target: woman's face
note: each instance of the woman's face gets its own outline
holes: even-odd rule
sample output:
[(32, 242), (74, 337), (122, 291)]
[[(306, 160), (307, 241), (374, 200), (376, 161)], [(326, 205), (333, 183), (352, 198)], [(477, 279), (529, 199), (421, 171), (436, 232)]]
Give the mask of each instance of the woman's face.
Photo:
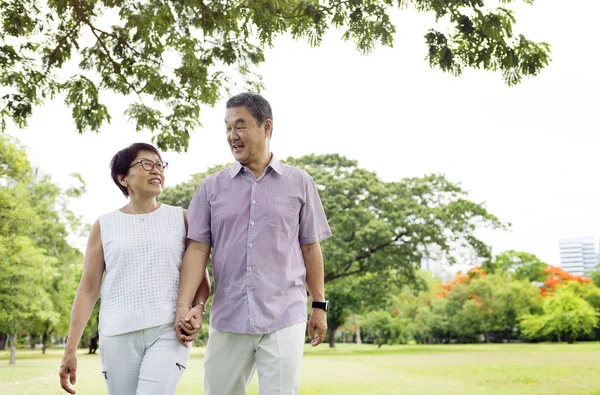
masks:
[(153, 197), (160, 195), (162, 193), (165, 181), (165, 175), (164, 168), (165, 164), (156, 153), (149, 151), (140, 151), (134, 160), (130, 163), (130, 167), (128, 173), (123, 179), (129, 191), (130, 196)]

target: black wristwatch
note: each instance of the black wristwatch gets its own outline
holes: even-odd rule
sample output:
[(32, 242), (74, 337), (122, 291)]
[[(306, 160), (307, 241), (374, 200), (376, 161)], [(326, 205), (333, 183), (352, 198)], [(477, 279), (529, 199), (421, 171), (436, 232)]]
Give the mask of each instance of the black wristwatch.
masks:
[(328, 301), (322, 302), (313, 301), (312, 304), (312, 308), (318, 308), (324, 310), (326, 313), (328, 310)]

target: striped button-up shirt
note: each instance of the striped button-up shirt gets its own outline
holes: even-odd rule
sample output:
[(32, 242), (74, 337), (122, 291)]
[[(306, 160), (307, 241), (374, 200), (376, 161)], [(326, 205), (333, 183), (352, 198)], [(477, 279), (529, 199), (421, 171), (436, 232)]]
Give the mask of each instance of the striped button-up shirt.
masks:
[(306, 270), (300, 246), (317, 242), (329, 237), (331, 233), (316, 186), (309, 174), (304, 171), (281, 163), (273, 156), (263, 175), (257, 178), (246, 168), (237, 162), (231, 167), (210, 176), (197, 188), (188, 210), (188, 238), (212, 246), (212, 261), (215, 286), (209, 325), (215, 329), (228, 332), (250, 334), (266, 334), (294, 324), (307, 321)]

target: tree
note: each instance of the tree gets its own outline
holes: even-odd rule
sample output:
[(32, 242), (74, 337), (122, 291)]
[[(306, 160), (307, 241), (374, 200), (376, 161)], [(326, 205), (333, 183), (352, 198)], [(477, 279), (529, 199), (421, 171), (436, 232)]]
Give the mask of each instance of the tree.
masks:
[(452, 329), (449, 317), (447, 313), (447, 308), (448, 300), (445, 298), (436, 298), (431, 303), (431, 315), (429, 323), (430, 323), (432, 337), (439, 343), (450, 342), (452, 341), (452, 337), (456, 334)]
[(46, 337), (45, 343), (57, 324), (68, 319), (68, 315), (64, 312), (67, 299), (72, 296), (75, 284), (73, 266), (80, 263), (81, 254), (67, 243), (68, 229), (69, 225), (77, 226), (77, 218), (66, 208), (69, 196), (77, 196), (83, 192), (83, 186), (63, 191), (51, 182), (48, 177), (34, 178), (25, 154), (20, 146), (5, 136), (0, 135), (0, 243), (0, 321), (10, 322), (11, 355), (9, 360), (12, 365), (16, 360), (16, 336), (19, 327), (29, 329), (31, 335), (39, 334)]
[[(562, 285), (566, 287), (575, 293), (579, 297), (580, 297), (586, 301), (600, 314), (600, 288), (593, 283), (580, 283), (575, 281), (571, 281)], [(600, 319), (598, 325), (594, 329), (594, 333), (589, 337), (596, 340), (600, 340)]]
[(0, 272), (0, 319), (11, 322), (10, 333), (10, 344), (11, 350), (9, 364), (16, 364), (16, 341), (19, 324), (22, 321), (30, 319), (35, 313), (46, 317), (52, 312), (45, 309), (50, 305), (49, 295), (44, 288), (44, 282), (51, 278), (54, 273), (51, 259), (45, 256), (42, 250), (34, 245), (32, 238), (24, 236), (15, 236), (9, 246), (0, 244), (0, 261), (3, 262)]
[(360, 296), (348, 292), (346, 287), (350, 282), (347, 280), (331, 286), (327, 290), (327, 298), (329, 301), (329, 305), (327, 317), (327, 322), (328, 326), (327, 330), (328, 340), (330, 348), (334, 348), (336, 341), (335, 335), (338, 328), (344, 324), (352, 311), (360, 311)]
[[(489, 257), (489, 248), (472, 234), (478, 226), (504, 227), (496, 217), (488, 213), (483, 206), (467, 200), (466, 192), (440, 175), (404, 179), (398, 182), (383, 182), (375, 174), (359, 167), (357, 162), (335, 154), (325, 155), (308, 155), (298, 158), (287, 158), (285, 163), (304, 169), (312, 176), (319, 190), (322, 201), (333, 235), (322, 244), (325, 266), (325, 282), (332, 291), (335, 283), (342, 284), (343, 293), (360, 300), (360, 307), (346, 299), (340, 301), (349, 312), (357, 312), (356, 308), (380, 309), (389, 306), (389, 296), (398, 293), (404, 284), (423, 286), (423, 281), (416, 275), (422, 259), (427, 253), (427, 248), (434, 248), (445, 253), (451, 263), (456, 261), (454, 254), (459, 248), (469, 248), (479, 256)], [(224, 167), (218, 166), (206, 172), (193, 176), (192, 181), (166, 189), (160, 199), (167, 204), (178, 204), (187, 207), (195, 189), (204, 178)], [(340, 324), (332, 322), (333, 313), (328, 324), (332, 334)], [(332, 305), (338, 301), (330, 300)], [(335, 296), (342, 294), (336, 291)]]
[(409, 337), (413, 339), (418, 343), (431, 343), (434, 339), (432, 328), (433, 314), (431, 310), (432, 301), (438, 298), (440, 283), (438, 279), (433, 278), (431, 272), (424, 270), (420, 270), (417, 275), (424, 286), (420, 287), (412, 287), (410, 284), (404, 287), (401, 293), (392, 299), (391, 308), (391, 317), (400, 318), (400, 322), (405, 324), (406, 330), (402, 334), (406, 341)]
[(538, 288), (527, 280), (514, 280), (509, 282), (500, 288), (498, 296), (501, 302), (501, 309), (502, 307), (500, 326), (499, 324), (500, 336), (503, 339), (510, 340), (522, 338), (519, 329), (519, 317), (528, 314), (542, 314), (543, 299), (539, 292)]
[(407, 328), (408, 322), (399, 317), (394, 317), (387, 311), (371, 311), (362, 318), (361, 325), (366, 334), (365, 337), (373, 340), (374, 343), (378, 345), (378, 348), (385, 344), (406, 344)]
[(600, 288), (600, 264), (596, 266), (595, 270), (591, 271), (589, 274), (592, 279), (593, 283), (598, 287)]
[(533, 254), (519, 251), (509, 250), (498, 255), (491, 261), (484, 263), (483, 268), (490, 273), (499, 272), (508, 272), (513, 273), (514, 277), (519, 280), (527, 280), (531, 282), (543, 282), (548, 278), (545, 270), (548, 265), (540, 260), (538, 257)]
[(48, 294), (50, 303), (44, 307), (46, 314), (42, 315), (38, 314), (33, 315), (24, 325), (31, 337), (41, 336), (42, 352), (45, 354), (48, 345), (53, 334), (62, 335), (68, 334), (71, 307), (73, 299), (81, 273), (83, 256), (80, 251), (65, 243), (61, 246), (56, 248), (53, 255), (57, 255), (54, 266), (54, 274), (50, 280), (45, 282), (44, 287)]
[(598, 318), (600, 315), (588, 302), (575, 294), (572, 289), (562, 287), (558, 292), (544, 300), (543, 315), (525, 315), (520, 318), (521, 330), (526, 337), (534, 339), (549, 336), (555, 336), (559, 342), (564, 339), (572, 343), (583, 334), (591, 334), (593, 330), (598, 324)]
[(488, 274), (479, 267), (475, 267), (465, 274), (459, 273), (454, 280), (447, 284), (441, 284), (438, 289), (437, 296), (446, 300), (445, 308), (448, 319), (449, 328), (452, 335), (462, 342), (477, 342), (482, 335), (487, 342), (514, 339), (518, 334), (518, 317), (527, 314), (536, 314), (541, 312), (542, 298), (538, 288), (527, 279), (517, 280), (515, 275), (502, 270), (494, 274)]
[[(418, 12), (434, 14), (436, 22), (453, 26), (446, 31), (431, 29), (425, 34), (426, 58), (431, 66), (456, 75), (467, 67), (501, 72), (508, 86), (516, 84), (525, 76), (536, 76), (549, 62), (549, 44), (533, 42), (512, 31), (516, 20), (513, 12), (504, 7), (490, 9), (483, 1), (459, 0), (447, 1), (425, 0), (332, 0), (321, 2), (314, 0), (143, 1), (135, 0), (57, 0), (42, 2), (30, 0), (5, 0), (0, 5), (0, 86), (5, 88), (0, 109), (3, 128), (8, 117), (21, 127), (25, 126), (35, 107), (61, 93), (69, 106), (78, 132), (97, 131), (112, 118), (101, 99), (104, 91), (126, 96), (131, 103), (124, 113), (136, 123), (137, 130), (146, 129), (155, 134), (154, 141), (161, 150), (187, 150), (190, 133), (198, 124), (202, 105), (214, 105), (236, 76), (242, 77), (246, 86), (258, 89), (262, 85), (253, 68), (265, 60), (264, 47), (272, 46), (276, 37), (288, 33), (317, 47), (329, 28), (343, 29), (343, 39), (354, 41), (361, 54), (369, 53), (377, 44), (392, 46), (395, 26), (390, 15), (398, 8), (414, 7)], [(507, 5), (515, 0), (502, 0)]]
[(567, 284), (571, 282), (576, 282), (582, 284), (590, 283), (593, 281), (589, 278), (571, 274), (558, 267), (552, 266), (550, 265), (545, 268), (546, 278), (543, 285), (540, 289), (541, 294), (544, 296), (551, 296), (560, 285)]
[(48, 294), (44, 290), (44, 282), (53, 275), (52, 262), (36, 244), (31, 230), (39, 227), (39, 219), (35, 214), (35, 209), (30, 203), (29, 198), (31, 182), (31, 170), (25, 155), (17, 144), (0, 135), (1, 170), (0, 177), (1, 183), (0, 189), (0, 243), (0, 320), (9, 323), (9, 341), (11, 349), (9, 364), (16, 363), (16, 340), (19, 321), (30, 317), (34, 311), (42, 311), (49, 302)]

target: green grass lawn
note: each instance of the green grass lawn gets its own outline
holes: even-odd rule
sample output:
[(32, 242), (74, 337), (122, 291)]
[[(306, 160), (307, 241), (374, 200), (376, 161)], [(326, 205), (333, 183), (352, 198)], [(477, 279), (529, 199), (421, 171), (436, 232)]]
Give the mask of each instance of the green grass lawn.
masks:
[[(547, 344), (384, 346), (380, 349), (370, 345), (353, 345), (339, 344), (334, 350), (322, 345), (315, 349), (307, 347), (303, 361), (301, 380), (301, 394), (487, 394), (600, 394), (600, 343), (579, 343), (574, 345), (560, 344)], [(61, 357), (61, 350), (50, 350), (47, 355), (42, 355), (40, 350), (18, 350), (16, 366), (8, 366), (8, 351), (0, 351), (0, 394), (65, 394), (60, 388), (57, 374)], [(106, 393), (101, 373), (98, 355), (86, 355), (83, 349), (79, 359), (77, 393), (83, 395)], [(195, 347), (186, 372), (179, 384), (177, 394), (203, 394), (203, 349)], [(258, 394), (258, 382), (255, 375), (248, 394)]]

